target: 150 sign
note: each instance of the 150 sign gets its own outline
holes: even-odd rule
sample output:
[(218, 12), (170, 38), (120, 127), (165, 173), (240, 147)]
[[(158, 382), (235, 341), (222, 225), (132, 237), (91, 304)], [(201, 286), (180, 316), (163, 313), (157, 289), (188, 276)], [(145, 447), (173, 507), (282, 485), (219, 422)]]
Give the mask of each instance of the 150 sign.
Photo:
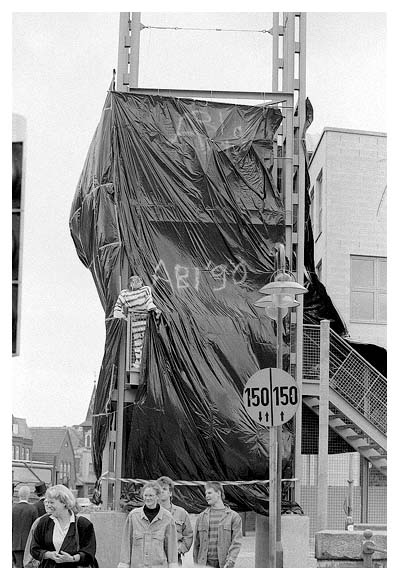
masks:
[(282, 370), (275, 368), (267, 368), (257, 372), (247, 381), (243, 394), (243, 398), (244, 404), (250, 416), (256, 421), (266, 427), (273, 427), (281, 425), (287, 422), (294, 416), (299, 404), (299, 389), (293, 377)]

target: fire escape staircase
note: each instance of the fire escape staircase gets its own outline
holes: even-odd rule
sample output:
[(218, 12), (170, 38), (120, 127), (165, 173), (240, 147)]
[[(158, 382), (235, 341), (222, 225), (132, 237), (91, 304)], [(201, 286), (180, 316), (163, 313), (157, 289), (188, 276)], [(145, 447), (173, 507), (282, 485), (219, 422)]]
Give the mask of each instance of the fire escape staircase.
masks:
[[(386, 429), (387, 407), (387, 380), (354, 349), (335, 332), (330, 329), (329, 360), (329, 426), (356, 451), (365, 458), (385, 476), (387, 472), (387, 442)], [(319, 400), (318, 396), (320, 335), (318, 326), (304, 325), (303, 360), (303, 401), (314, 413), (319, 414)]]

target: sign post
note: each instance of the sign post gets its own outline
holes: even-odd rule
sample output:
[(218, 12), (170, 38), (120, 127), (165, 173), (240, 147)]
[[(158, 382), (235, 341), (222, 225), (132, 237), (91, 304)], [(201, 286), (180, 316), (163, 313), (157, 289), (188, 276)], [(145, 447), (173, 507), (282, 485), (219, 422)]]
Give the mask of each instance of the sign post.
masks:
[[(255, 373), (248, 381), (243, 392), (244, 404), (250, 416), (258, 423), (270, 429), (269, 460), (269, 545), (269, 568), (283, 568), (283, 554), (281, 536), (281, 426), (291, 419), (295, 414), (299, 404), (299, 390), (296, 382), (292, 376), (279, 368), (266, 368)], [(281, 358), (278, 357), (278, 365)]]

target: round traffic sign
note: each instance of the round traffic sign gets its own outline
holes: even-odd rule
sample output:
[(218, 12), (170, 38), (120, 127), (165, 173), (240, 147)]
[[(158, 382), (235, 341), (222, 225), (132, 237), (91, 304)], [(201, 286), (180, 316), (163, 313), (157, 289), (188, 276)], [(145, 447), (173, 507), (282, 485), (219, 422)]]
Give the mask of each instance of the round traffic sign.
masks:
[(272, 427), (279, 426), (287, 422), (294, 416), (299, 404), (299, 390), (296, 382), (292, 376), (283, 370), (275, 368), (267, 368), (258, 371), (250, 377), (245, 386), (243, 394), (243, 398), (244, 404), (250, 416), (256, 421), (266, 427)]

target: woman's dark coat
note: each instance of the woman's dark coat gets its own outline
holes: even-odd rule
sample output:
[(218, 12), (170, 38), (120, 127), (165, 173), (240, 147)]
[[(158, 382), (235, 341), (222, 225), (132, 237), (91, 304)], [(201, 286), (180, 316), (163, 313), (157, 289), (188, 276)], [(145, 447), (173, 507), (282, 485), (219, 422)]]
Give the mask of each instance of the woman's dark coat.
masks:
[(80, 562), (56, 564), (52, 559), (44, 559), (45, 552), (55, 550), (52, 540), (54, 527), (54, 522), (49, 515), (45, 515), (39, 521), (33, 533), (30, 551), (32, 556), (40, 562), (39, 567), (44, 568), (55, 568), (64, 567), (68, 568), (87, 567), (98, 566), (95, 559), (96, 545), (96, 540), (93, 525), (88, 519), (83, 516), (75, 517), (75, 523), (71, 523), (60, 550), (75, 556), (78, 551), (75, 526), (77, 528), (79, 539), (79, 546)]

